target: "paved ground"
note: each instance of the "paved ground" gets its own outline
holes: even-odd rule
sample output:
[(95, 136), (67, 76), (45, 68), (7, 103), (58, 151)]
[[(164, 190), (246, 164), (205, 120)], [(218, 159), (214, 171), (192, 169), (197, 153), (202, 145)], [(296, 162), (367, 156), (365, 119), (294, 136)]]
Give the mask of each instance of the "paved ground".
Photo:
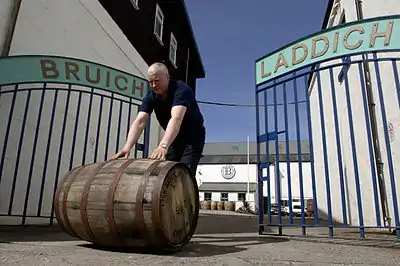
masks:
[[(139, 265), (244, 265), (400, 265), (400, 243), (396, 243), (394, 236), (380, 233), (368, 234), (365, 240), (358, 240), (358, 230), (347, 230), (335, 231), (338, 235), (332, 240), (326, 237), (328, 232), (324, 229), (308, 230), (309, 237), (300, 237), (300, 229), (285, 229), (283, 234), (292, 236), (258, 235), (256, 216), (236, 215), (225, 212), (202, 212), (196, 234), (190, 244), (186, 246), (182, 252), (170, 255), (140, 253), (131, 251), (110, 251), (97, 249), (90, 244), (70, 237), (62, 233), (57, 227), (30, 228), (12, 227), (0, 227), (0, 265), (44, 266), (49, 265)], [(275, 232), (268, 228), (268, 232)]]

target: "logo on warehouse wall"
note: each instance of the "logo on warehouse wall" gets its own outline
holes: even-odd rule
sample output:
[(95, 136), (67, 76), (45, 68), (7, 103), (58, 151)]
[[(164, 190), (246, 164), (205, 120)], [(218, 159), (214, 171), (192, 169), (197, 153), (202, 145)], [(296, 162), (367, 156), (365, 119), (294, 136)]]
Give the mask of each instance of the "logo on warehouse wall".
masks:
[(221, 174), (223, 178), (227, 179), (231, 179), (235, 176), (236, 172), (235, 167), (232, 165), (225, 165), (223, 166), (222, 166), (221, 170)]

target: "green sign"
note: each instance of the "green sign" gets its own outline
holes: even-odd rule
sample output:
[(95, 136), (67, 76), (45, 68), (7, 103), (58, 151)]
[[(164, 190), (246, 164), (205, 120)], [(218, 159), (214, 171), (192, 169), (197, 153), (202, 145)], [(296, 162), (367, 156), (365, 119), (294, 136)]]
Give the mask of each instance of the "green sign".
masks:
[(119, 70), (95, 63), (71, 58), (52, 56), (46, 56), (25, 55), (21, 56), (0, 57), (0, 85), (23, 83), (62, 83), (78, 85), (97, 88), (117, 93), (140, 100), (145, 96), (149, 88), (147, 80)]
[(256, 85), (266, 82), (274, 78), (307, 65), (340, 56), (365, 52), (369, 52), (381, 50), (388, 50), (400, 49), (400, 14), (393, 16), (381, 17), (365, 20), (352, 22), (334, 27), (328, 29), (306, 37), (288, 45), (256, 61)]

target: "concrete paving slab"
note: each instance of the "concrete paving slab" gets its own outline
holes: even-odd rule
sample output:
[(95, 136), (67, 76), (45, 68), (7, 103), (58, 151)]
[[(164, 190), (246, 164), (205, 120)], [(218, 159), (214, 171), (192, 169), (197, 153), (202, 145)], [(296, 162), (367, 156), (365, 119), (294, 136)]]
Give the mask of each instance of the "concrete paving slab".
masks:
[[(202, 213), (196, 233), (189, 244), (180, 252), (173, 254), (162, 254), (149, 251), (145, 252), (136, 250), (107, 250), (96, 247), (89, 243), (71, 237), (61, 232), (58, 226), (46, 227), (0, 227), (0, 265), (42, 266), (51, 265), (152, 265), (241, 265), (400, 265), (400, 246), (394, 242), (394, 238), (371, 238), (361, 241), (356, 237), (338, 234), (333, 240), (326, 237), (324, 229), (306, 231), (311, 234), (306, 237), (301, 237), (299, 228), (289, 229), (284, 230), (285, 236), (265, 235), (260, 236), (257, 232), (257, 220), (255, 216), (251, 219), (237, 215)], [(267, 228), (267, 232), (274, 233), (275, 229)]]

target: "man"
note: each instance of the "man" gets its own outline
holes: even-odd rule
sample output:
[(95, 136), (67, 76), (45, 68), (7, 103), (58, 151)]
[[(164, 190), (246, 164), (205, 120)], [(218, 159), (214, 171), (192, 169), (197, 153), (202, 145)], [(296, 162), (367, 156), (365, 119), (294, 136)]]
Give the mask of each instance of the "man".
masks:
[(127, 158), (133, 146), (137, 141), (142, 132), (145, 127), (150, 115), (154, 111), (161, 127), (166, 131), (157, 148), (153, 151), (149, 157), (151, 159), (165, 160), (182, 162), (186, 164), (194, 176), (202, 154), (204, 146), (206, 133), (203, 124), (204, 120), (192, 90), (188, 85), (181, 81), (175, 81), (170, 79), (169, 73), (167, 67), (161, 63), (155, 63), (148, 68), (148, 79), (151, 89), (144, 98), (140, 107), (139, 112), (129, 131), (126, 143), (121, 150), (111, 158), (115, 159), (123, 157)]

